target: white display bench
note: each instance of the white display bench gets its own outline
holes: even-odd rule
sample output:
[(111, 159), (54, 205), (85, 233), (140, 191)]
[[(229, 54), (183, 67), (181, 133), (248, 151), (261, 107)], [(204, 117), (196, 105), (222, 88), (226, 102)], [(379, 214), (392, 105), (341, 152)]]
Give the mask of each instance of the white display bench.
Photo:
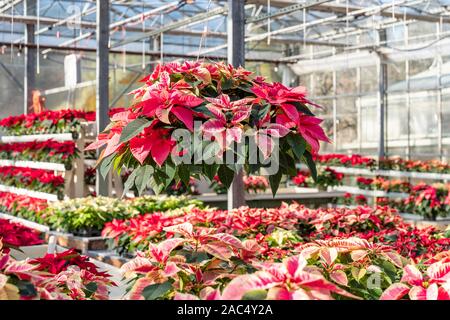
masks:
[(84, 174), (85, 168), (84, 159), (85, 133), (85, 126), (82, 126), (79, 132), (70, 133), (48, 134), (39, 134), (15, 136), (0, 136), (0, 143), (17, 143), (41, 141), (46, 141), (51, 140), (60, 142), (69, 141), (74, 141), (78, 152), (78, 157), (68, 167), (66, 164), (58, 163), (31, 161), (0, 160), (0, 166), (13, 166), (37, 169), (51, 170), (57, 173), (61, 173), (65, 181), (64, 194), (58, 198), (58, 195), (18, 188), (10, 187), (4, 185), (0, 185), (0, 191), (5, 191), (18, 194), (50, 201), (55, 201), (70, 198), (83, 197), (85, 192), (84, 183)]

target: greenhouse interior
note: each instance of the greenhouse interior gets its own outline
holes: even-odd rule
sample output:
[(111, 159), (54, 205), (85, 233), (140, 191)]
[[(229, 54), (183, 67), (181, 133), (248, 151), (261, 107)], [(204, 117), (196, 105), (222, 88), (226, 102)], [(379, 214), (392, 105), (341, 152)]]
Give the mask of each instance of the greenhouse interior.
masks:
[(0, 2), (0, 207), (0, 300), (450, 300), (450, 0), (5, 0)]

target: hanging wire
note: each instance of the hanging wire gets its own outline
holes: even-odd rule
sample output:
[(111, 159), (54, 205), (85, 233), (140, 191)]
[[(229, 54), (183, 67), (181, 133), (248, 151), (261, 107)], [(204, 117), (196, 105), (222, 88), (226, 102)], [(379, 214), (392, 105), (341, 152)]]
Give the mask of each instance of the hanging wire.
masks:
[[(200, 40), (197, 56), (197, 61), (199, 60), (203, 42), (205, 42), (205, 46), (204, 46), (206, 49), (206, 39), (208, 32), (208, 20), (205, 20), (202, 34)], [(209, 0), (207, 7), (207, 11), (205, 12), (209, 13), (212, 0)]]
[(346, 0), (346, 45), (348, 48), (349, 44), (349, 0)]
[(11, 46), (10, 59), (12, 63), (13, 61), (13, 52), (14, 54), (13, 42), (14, 24), (14, 2), (12, 3), (11, 12)]
[(270, 16), (271, 12), (271, 0), (267, 0), (267, 4), (268, 10), (267, 8), (268, 13), (267, 26), (267, 32), (268, 36), (267, 37), (267, 45), (270, 45), (271, 39), (271, 20)]
[[(164, 34), (165, 33), (161, 32), (160, 37), (160, 62), (163, 63), (164, 55), (163, 57), (164, 43)], [(161, 28), (164, 24), (164, 14), (161, 14), (160, 17), (160, 22)]]
[[(146, 45), (145, 37), (142, 42), (142, 70), (145, 70), (146, 66), (145, 51), (145, 43)], [(141, 19), (142, 21), (142, 32), (145, 33), (145, 17), (143, 12)], [(144, 13), (144, 2), (141, 4), (143, 4), (142, 9)]]
[[(126, 70), (126, 50), (125, 46), (123, 46), (122, 53), (122, 71), (125, 72)], [(126, 35), (126, 33), (125, 26), (122, 26), (122, 39), (125, 39)]]
[(40, 72), (40, 31), (39, 33), (40, 27), (40, 0), (37, 0), (37, 31), (38, 29), (36, 43), (37, 48), (36, 53), (36, 72), (39, 76)]
[(403, 17), (404, 34), (404, 45), (406, 46), (408, 42), (408, 27), (406, 21), (406, 8), (404, 8)]
[[(395, 0), (392, 0), (392, 16), (393, 22), (394, 22), (396, 18), (395, 17), (395, 7), (396, 5)], [(392, 24), (392, 28), (393, 38), (395, 42), (395, 31), (396, 27), (394, 23)]]
[(306, 8), (304, 8), (303, 11), (303, 49), (306, 53), (306, 30), (307, 32), (306, 27), (307, 29), (306, 24)]

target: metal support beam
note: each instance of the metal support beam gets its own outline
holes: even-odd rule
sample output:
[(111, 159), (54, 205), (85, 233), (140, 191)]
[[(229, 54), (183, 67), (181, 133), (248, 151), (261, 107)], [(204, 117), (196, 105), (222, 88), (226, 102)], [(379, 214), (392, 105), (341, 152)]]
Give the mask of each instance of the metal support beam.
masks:
[[(36, 49), (28, 47), (24, 47), (24, 86), (23, 84), (24, 91), (24, 104), (23, 108), (24, 114), (28, 114), (29, 109), (32, 104), (32, 91), (35, 87), (36, 73)], [(35, 25), (26, 25), (24, 29), (25, 37), (25, 42), (33, 44), (35, 43)], [(24, 5), (24, 10), (26, 15), (36, 15), (36, 0), (25, 0)]]
[[(228, 0), (227, 33), (228, 31), (228, 63), (229, 63), (236, 67), (245, 65), (245, 7), (245, 0)], [(245, 193), (243, 181), (243, 170), (241, 169), (235, 176), (231, 186), (228, 192), (228, 209), (230, 210), (245, 205)]]
[[(97, 0), (97, 30), (96, 75), (97, 84), (96, 89), (96, 113), (97, 135), (105, 129), (109, 121), (108, 115), (109, 105), (109, 50), (108, 46), (109, 38), (109, 1)], [(96, 177), (96, 195), (109, 196), (109, 178), (104, 179), (101, 175), (99, 168), (97, 168)]]
[[(386, 156), (385, 137), (385, 114), (387, 106), (387, 80), (388, 82), (387, 73), (387, 65), (384, 60), (380, 55), (378, 68), (379, 84), (379, 103), (378, 118), (379, 130), (378, 153), (378, 160), (382, 159)], [(383, 44), (386, 40), (386, 30), (379, 30), (379, 42)]]
[(291, 14), (300, 10), (333, 1), (331, 0), (311, 0), (313, 1), (308, 1), (305, 3), (296, 3), (292, 5), (285, 7), (282, 8), (272, 13), (267, 13), (252, 17), (248, 18), (245, 23), (253, 23), (266, 20), (269, 18), (272, 19)]
[(224, 14), (228, 11), (226, 7), (223, 8), (219, 7), (203, 13), (198, 14), (192, 17), (187, 18), (165, 25), (164, 25), (157, 29), (142, 33), (138, 36), (130, 37), (126, 40), (114, 43), (111, 47), (113, 48), (122, 46), (150, 37), (173, 30), (183, 27), (183, 26), (192, 25), (213, 19), (220, 15)]

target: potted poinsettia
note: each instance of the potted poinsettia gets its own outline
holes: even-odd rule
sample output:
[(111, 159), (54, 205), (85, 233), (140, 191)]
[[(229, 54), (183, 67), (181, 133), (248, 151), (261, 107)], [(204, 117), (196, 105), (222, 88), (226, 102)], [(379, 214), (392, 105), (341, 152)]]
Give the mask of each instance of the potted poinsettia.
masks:
[[(157, 65), (152, 74), (142, 79), (143, 86), (133, 91), (134, 101), (128, 109), (117, 109), (110, 113), (111, 122), (104, 132), (98, 136), (98, 140), (89, 146), (88, 150), (104, 147), (99, 159), (100, 171), (104, 175), (113, 168), (120, 170), (123, 166), (134, 169), (125, 184), (125, 192), (135, 186), (141, 192), (150, 186), (157, 194), (167, 188), (174, 180), (189, 185), (190, 177), (199, 178), (204, 176), (211, 180), (217, 175), (226, 188), (230, 187), (236, 173), (243, 169), (249, 174), (257, 173), (264, 167), (269, 176), (270, 187), (275, 195), (283, 174), (296, 175), (295, 163), (304, 162), (309, 166), (314, 177), (316, 172), (313, 156), (319, 149), (319, 141), (329, 141), (320, 125), (322, 120), (314, 116), (310, 109), (317, 106), (306, 98), (306, 91), (304, 87), (289, 88), (279, 83), (270, 83), (241, 67), (236, 68), (223, 63), (187, 62)], [(268, 172), (267, 167), (276, 168)]]
[(305, 171), (299, 171), (296, 176), (291, 181), (302, 191), (301, 187), (308, 187), (312, 186), (316, 187), (320, 191), (326, 191), (329, 187), (338, 186), (342, 184), (342, 180), (344, 176), (342, 173), (336, 171), (330, 167), (322, 168), (318, 171), (316, 178), (312, 177), (310, 173)]

